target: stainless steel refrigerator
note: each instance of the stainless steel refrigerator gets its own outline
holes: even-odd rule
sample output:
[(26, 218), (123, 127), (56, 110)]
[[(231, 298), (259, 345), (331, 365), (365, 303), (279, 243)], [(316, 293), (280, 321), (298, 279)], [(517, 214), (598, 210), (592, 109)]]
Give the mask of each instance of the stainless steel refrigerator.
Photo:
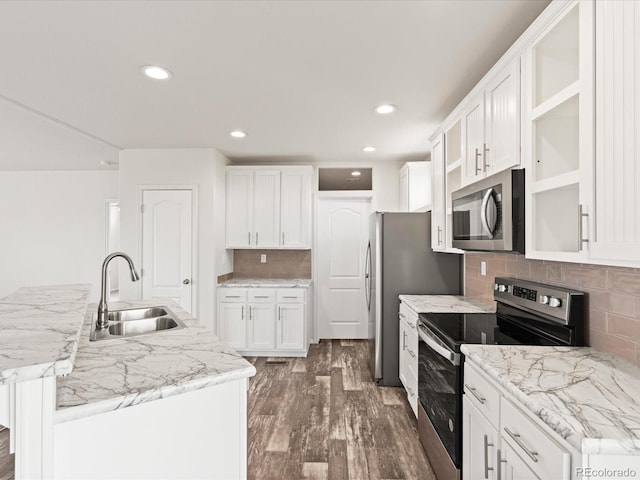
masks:
[(431, 248), (431, 212), (417, 213), (396, 213), (376, 212), (370, 218), (370, 237), (367, 253), (365, 272), (365, 287), (367, 304), (369, 311), (369, 351), (371, 371), (378, 385), (399, 386), (399, 302), (398, 295), (403, 294), (460, 294), (462, 287), (462, 255), (441, 253), (434, 252)]

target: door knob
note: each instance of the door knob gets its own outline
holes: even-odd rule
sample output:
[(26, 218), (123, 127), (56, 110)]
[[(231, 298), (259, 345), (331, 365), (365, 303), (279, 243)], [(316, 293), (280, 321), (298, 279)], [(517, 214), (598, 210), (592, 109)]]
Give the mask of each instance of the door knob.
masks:
[(191, 283), (190, 280), (191, 279), (186, 278), (188, 279), (184, 279), (182, 283), (186, 285), (187, 285)]

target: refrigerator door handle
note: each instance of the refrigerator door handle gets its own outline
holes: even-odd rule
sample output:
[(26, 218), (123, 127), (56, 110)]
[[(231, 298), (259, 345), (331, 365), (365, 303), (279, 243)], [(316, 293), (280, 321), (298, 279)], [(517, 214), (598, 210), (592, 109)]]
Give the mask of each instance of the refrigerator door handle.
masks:
[(371, 277), (370, 273), (371, 269), (371, 243), (369, 242), (367, 247), (367, 251), (365, 261), (365, 273), (364, 277), (365, 283), (365, 294), (367, 305), (368, 311), (372, 310), (371, 309)]

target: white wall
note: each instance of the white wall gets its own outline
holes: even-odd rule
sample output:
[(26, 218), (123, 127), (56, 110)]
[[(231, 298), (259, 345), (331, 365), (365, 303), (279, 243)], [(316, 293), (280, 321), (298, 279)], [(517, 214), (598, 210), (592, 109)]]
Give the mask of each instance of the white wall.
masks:
[(31, 172), (0, 172), (0, 273), (0, 298), (10, 294), (18, 288), (24, 286), (82, 283), (93, 283), (92, 298), (97, 299), (99, 295), (100, 267), (105, 256), (106, 242), (105, 199), (118, 197), (118, 173), (113, 171), (35, 171)]
[[(232, 271), (232, 259), (224, 248), (224, 231), (225, 227), (224, 206), (224, 167), (229, 160), (214, 149), (137, 149), (120, 151), (120, 194), (121, 248), (133, 258), (135, 265), (141, 265), (140, 253), (140, 237), (141, 229), (139, 212), (140, 186), (183, 185), (198, 185), (197, 207), (198, 213), (197, 225), (198, 229), (197, 275), (193, 282), (197, 287), (197, 317), (202, 323), (215, 329), (216, 276)], [(139, 284), (134, 284), (121, 272), (120, 281), (121, 298), (139, 298), (140, 294)]]

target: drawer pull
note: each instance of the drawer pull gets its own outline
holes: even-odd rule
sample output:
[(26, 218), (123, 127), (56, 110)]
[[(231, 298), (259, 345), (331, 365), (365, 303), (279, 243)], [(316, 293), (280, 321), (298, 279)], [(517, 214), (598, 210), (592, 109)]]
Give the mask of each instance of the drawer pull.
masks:
[(281, 298), (290, 299), (296, 299), (299, 297), (295, 296), (284, 296)]
[(538, 453), (534, 451), (529, 450), (520, 438), (520, 434), (514, 433), (506, 427), (504, 427), (504, 430), (522, 450), (524, 450), (531, 460), (536, 463), (538, 462)]
[(258, 295), (254, 296), (254, 298), (269, 298), (269, 296), (267, 295)]
[(416, 358), (416, 354), (411, 350), (407, 348), (407, 350), (411, 357), (415, 359)]
[(488, 435), (484, 434), (484, 478), (487, 479), (489, 478), (489, 471), (493, 471), (493, 467), (489, 467), (488, 464), (488, 447), (493, 447), (494, 445), (493, 443), (489, 443), (488, 440)]
[(225, 295), (225, 298), (240, 298), (240, 295)]
[(463, 385), (468, 389), (477, 400), (482, 404), (486, 403), (486, 398), (477, 393), (477, 389), (468, 385), (468, 384)]
[(244, 320), (245, 318), (245, 308), (243, 304), (241, 311), (241, 319)]
[(501, 480), (502, 465), (500, 464), (504, 463), (508, 463), (506, 459), (501, 458), (501, 451), (499, 448), (497, 451), (497, 480)]

